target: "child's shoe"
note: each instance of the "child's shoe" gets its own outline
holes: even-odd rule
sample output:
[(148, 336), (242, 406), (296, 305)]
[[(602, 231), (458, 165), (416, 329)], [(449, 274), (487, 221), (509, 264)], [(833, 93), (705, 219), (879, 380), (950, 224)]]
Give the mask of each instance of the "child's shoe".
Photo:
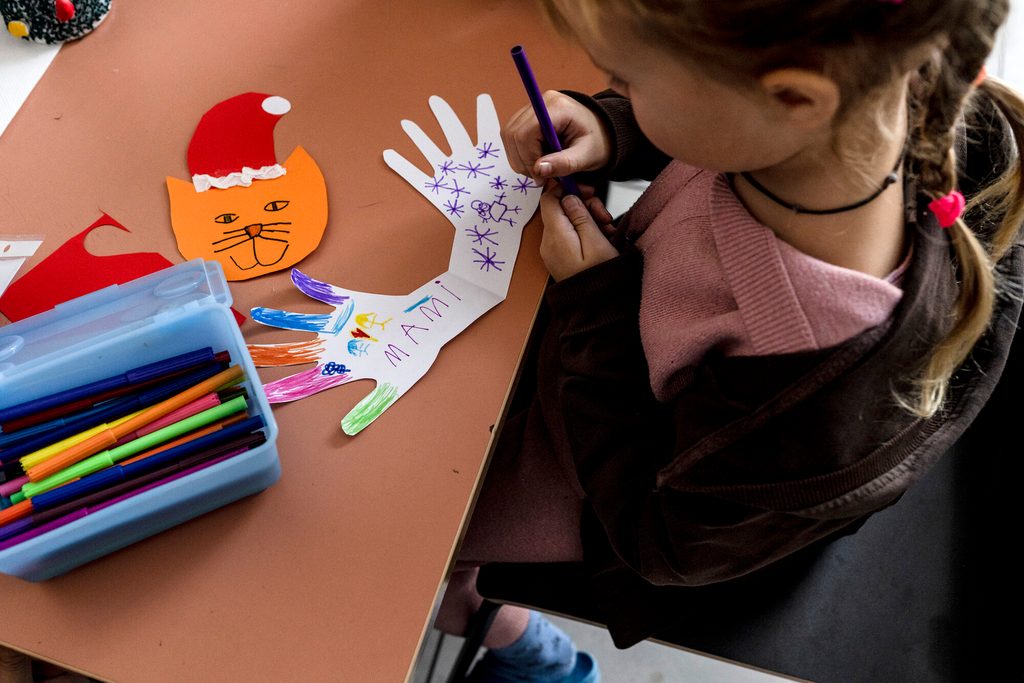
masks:
[[(600, 673), (598, 665), (591, 655), (585, 652), (577, 652), (575, 667), (568, 675), (556, 680), (544, 680), (542, 683), (600, 683)], [(473, 669), (467, 678), (465, 683), (541, 683), (540, 679), (512, 678), (511, 674), (493, 671), (491, 663), (486, 654)]]
[(589, 653), (583, 652), (577, 652), (576, 665), (571, 673), (559, 683), (599, 683), (600, 679), (600, 671), (596, 661)]

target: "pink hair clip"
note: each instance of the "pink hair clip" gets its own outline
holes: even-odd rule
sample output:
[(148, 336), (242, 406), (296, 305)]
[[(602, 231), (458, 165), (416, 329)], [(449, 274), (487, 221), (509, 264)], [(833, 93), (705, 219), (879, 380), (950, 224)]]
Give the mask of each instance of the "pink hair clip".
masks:
[(941, 227), (948, 228), (952, 226), (962, 214), (965, 206), (965, 199), (961, 192), (954, 190), (944, 196), (934, 200), (929, 203), (928, 208), (936, 217)]

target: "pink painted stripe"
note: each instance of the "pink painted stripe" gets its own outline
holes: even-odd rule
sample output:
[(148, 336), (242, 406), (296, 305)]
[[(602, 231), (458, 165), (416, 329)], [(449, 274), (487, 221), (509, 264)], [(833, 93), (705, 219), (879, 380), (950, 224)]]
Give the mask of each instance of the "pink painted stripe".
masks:
[(269, 403), (281, 403), (301, 399), (333, 387), (346, 383), (352, 379), (348, 373), (339, 375), (323, 375), (319, 366), (266, 384), (264, 388)]

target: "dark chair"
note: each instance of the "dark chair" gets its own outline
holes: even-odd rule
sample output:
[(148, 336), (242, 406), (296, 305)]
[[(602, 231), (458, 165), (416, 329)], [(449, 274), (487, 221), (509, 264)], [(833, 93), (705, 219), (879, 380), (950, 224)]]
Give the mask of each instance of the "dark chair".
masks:
[[(1012, 558), (1021, 532), (1014, 522), (1022, 516), (1014, 504), (1021, 491), (1023, 450), (1012, 425), (1024, 417), (1024, 403), (1015, 395), (1024, 384), (1023, 335), (1017, 335), (1007, 368), (989, 403), (956, 445), (894, 505), (870, 517), (858, 531), (738, 581), (706, 587), (673, 589), (665, 607), (679, 616), (675, 628), (655, 635), (656, 640), (819, 683), (993, 681), (1020, 677), (1016, 649), (1021, 631), (1016, 619), (1020, 603), (1020, 571)], [(512, 603), (600, 624), (601, 617), (586, 600), (586, 576), (576, 564), (491, 564), (481, 569), (477, 589), (488, 599), (466, 641), (448, 683), (461, 682), (500, 603)]]

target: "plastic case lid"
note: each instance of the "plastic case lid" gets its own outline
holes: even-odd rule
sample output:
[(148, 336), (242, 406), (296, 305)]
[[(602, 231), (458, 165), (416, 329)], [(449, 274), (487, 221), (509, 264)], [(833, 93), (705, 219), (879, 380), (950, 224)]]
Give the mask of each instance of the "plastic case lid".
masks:
[[(230, 306), (232, 298), (219, 263), (196, 259), (164, 269), (121, 285), (114, 285), (58, 305), (50, 310), (0, 328), (0, 385), (26, 372), (37, 372), (48, 360), (73, 353), (84, 346), (98, 344), (131, 330), (156, 323), (165, 316), (178, 315), (189, 308), (215, 303)], [(25, 395), (17, 397), (0, 395), (0, 406), (33, 398)]]

